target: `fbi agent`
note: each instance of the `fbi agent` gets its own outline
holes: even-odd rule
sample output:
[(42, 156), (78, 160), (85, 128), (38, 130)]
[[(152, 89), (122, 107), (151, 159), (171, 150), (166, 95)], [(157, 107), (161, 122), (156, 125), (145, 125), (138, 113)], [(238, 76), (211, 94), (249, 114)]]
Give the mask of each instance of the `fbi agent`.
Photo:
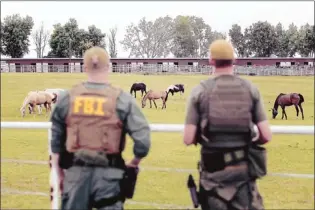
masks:
[[(258, 89), (249, 81), (234, 75), (233, 71), (234, 51), (232, 45), (228, 42), (224, 40), (216, 40), (210, 46), (210, 62), (215, 68), (214, 77), (208, 79), (202, 82), (193, 89), (188, 101), (186, 119), (184, 133), (184, 144), (189, 145), (200, 143), (201, 147), (201, 160), (199, 164), (200, 178), (200, 191), (197, 197), (202, 209), (218, 209), (222, 210), (241, 209), (264, 209), (263, 202), (256, 185), (256, 179), (260, 178), (266, 174), (265, 149), (257, 144), (264, 144), (271, 140), (272, 135), (269, 126), (264, 109), (262, 99)], [(259, 132), (258, 141), (252, 142), (255, 133), (253, 129), (253, 124), (256, 124)], [(191, 175), (188, 184), (193, 186)]]
[[(123, 209), (124, 199), (132, 196), (133, 192), (127, 190), (131, 183), (125, 180), (126, 172), (134, 171), (126, 174), (135, 182), (138, 166), (142, 158), (146, 157), (149, 151), (150, 145), (150, 129), (146, 119), (131, 95), (109, 84), (108, 77), (110, 65), (110, 60), (106, 51), (99, 47), (93, 47), (86, 51), (84, 55), (84, 68), (88, 78), (87, 81), (76, 85), (62, 95), (57, 103), (51, 116), (52, 128), (52, 135), (51, 148), (53, 153), (52, 158), (52, 162), (57, 169), (63, 188), (61, 209), (90, 209), (93, 207), (99, 209)], [(127, 164), (123, 161), (121, 154), (125, 146), (125, 136), (127, 132), (134, 141), (134, 158)]]

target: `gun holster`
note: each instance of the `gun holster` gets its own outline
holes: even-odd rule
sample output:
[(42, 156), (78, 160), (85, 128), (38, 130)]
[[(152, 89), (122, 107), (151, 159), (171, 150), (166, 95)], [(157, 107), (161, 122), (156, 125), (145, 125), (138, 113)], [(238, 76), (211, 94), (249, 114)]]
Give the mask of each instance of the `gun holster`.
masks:
[(187, 185), (188, 188), (190, 192), (190, 194), (194, 208), (198, 208), (199, 204), (199, 193), (198, 193), (196, 185), (192, 175), (190, 174), (188, 178)]
[(137, 180), (138, 172), (139, 174), (139, 170), (138, 166), (137, 168), (130, 167), (126, 167), (125, 170), (124, 176), (122, 180), (121, 181), (121, 192), (122, 196), (129, 199), (133, 198), (134, 193)]

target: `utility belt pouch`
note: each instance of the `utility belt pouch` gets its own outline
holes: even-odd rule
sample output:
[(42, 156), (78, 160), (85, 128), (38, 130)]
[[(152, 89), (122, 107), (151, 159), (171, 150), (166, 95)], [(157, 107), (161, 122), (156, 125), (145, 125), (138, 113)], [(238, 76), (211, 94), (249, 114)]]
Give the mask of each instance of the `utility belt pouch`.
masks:
[(246, 148), (242, 147), (238, 147), (240, 148), (236, 148), (225, 150), (214, 152), (203, 152), (202, 155), (202, 165), (204, 170), (210, 173), (226, 169), (225, 168), (225, 167), (234, 165), (238, 164), (238, 163), (246, 160)]
[(129, 199), (133, 198), (134, 193), (137, 180), (138, 172), (139, 174), (139, 170), (138, 166), (137, 168), (130, 167), (126, 167), (123, 179), (121, 181), (121, 192), (123, 196), (124, 197)]
[(60, 168), (65, 169), (66, 169), (70, 168), (73, 164), (74, 155), (73, 153), (69, 153), (69, 152), (65, 150), (66, 151), (61, 152), (59, 156), (59, 160), (58, 165), (59, 163)]
[(202, 170), (204, 170), (210, 173), (211, 173), (222, 170), (225, 168), (224, 156), (223, 155), (221, 152), (209, 153), (205, 153), (204, 151), (201, 156), (201, 166)]
[(249, 176), (254, 179), (261, 178), (267, 174), (267, 163), (266, 152), (267, 152), (265, 148), (257, 144), (251, 143), (249, 146), (248, 152), (248, 156)]
[(90, 150), (83, 149), (76, 151), (74, 154), (74, 160), (78, 160), (82, 161), (87, 164), (90, 165), (100, 166), (107, 167), (109, 166), (109, 161), (105, 152), (101, 151), (96, 151)]

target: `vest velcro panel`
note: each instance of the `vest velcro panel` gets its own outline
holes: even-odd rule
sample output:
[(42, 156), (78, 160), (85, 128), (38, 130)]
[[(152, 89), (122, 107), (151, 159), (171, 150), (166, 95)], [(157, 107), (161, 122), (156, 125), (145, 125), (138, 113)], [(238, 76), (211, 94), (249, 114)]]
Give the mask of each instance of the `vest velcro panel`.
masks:
[(239, 77), (231, 75), (224, 75), (218, 77), (206, 84), (206, 100), (203, 99), (204, 107), (207, 107), (207, 114), (203, 115), (204, 128), (203, 129), (203, 140), (202, 145), (207, 147), (228, 148), (246, 146), (248, 142), (248, 138), (251, 131), (251, 126), (252, 116), (251, 112), (253, 105), (253, 99), (249, 89)]

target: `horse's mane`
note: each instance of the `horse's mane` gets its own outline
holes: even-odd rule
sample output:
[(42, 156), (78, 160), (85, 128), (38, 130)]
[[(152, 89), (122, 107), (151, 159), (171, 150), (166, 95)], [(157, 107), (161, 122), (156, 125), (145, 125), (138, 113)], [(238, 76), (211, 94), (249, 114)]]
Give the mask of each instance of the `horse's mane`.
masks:
[(146, 92), (142, 99), (142, 103), (144, 100), (147, 96), (149, 92), (152, 92), (152, 90), (150, 90)]
[(278, 107), (278, 100), (282, 95), (286, 95), (284, 93), (280, 93), (275, 100), (274, 104), (274, 108), (277, 109)]
[(21, 112), (26, 106), (29, 102), (30, 94), (29, 94), (24, 98), (21, 109), (20, 108)]

